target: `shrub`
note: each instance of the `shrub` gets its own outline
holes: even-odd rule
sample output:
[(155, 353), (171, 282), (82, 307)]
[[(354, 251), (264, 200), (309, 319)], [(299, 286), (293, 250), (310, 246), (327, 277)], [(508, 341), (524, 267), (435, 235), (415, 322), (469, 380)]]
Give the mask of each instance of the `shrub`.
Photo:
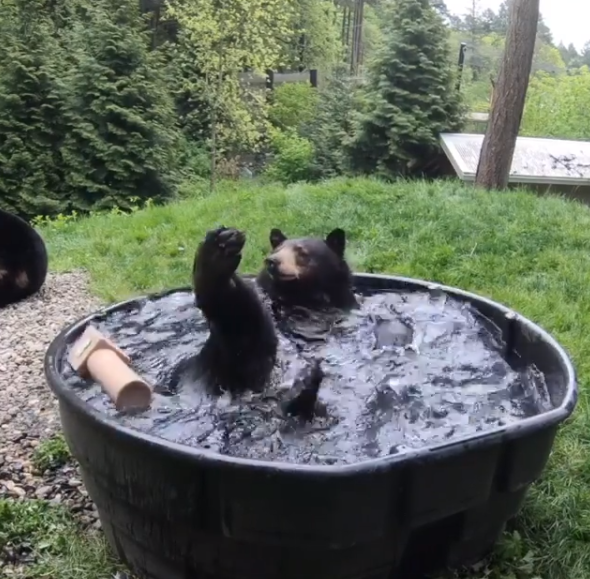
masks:
[(290, 128), (283, 131), (276, 129), (271, 132), (271, 147), (274, 153), (274, 158), (265, 170), (265, 175), (269, 180), (278, 181), (285, 183), (291, 183), (308, 179), (310, 166), (313, 156), (313, 146), (308, 140), (298, 135), (294, 128)]
[(318, 99), (317, 90), (307, 83), (285, 83), (278, 86), (273, 92), (273, 102), (269, 112), (269, 120), (276, 127), (283, 129), (292, 128), (299, 129), (303, 124), (307, 123), (313, 119)]

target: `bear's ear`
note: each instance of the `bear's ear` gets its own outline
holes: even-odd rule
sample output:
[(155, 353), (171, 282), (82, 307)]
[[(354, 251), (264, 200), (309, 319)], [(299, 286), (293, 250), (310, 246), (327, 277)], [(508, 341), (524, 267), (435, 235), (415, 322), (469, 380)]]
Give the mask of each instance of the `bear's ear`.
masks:
[(275, 249), (287, 239), (287, 238), (281, 230), (276, 228), (273, 228), (270, 233), (269, 239), (270, 243), (272, 249)]
[(345, 257), (344, 256), (346, 243), (346, 236), (344, 230), (337, 228), (330, 232), (327, 237), (325, 241), (329, 248), (341, 258)]

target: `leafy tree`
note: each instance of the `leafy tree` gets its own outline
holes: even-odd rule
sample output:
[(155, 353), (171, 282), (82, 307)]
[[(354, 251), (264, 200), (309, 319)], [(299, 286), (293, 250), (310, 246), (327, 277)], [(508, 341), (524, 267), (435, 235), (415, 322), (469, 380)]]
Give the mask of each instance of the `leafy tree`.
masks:
[(455, 89), (455, 80), (450, 65), (448, 39), (448, 32), (440, 16), (431, 6), (428, 0), (395, 0), (391, 14), (391, 24), (387, 32), (386, 45), (370, 71), (367, 95), (368, 109), (360, 118), (359, 129), (352, 144), (351, 157), (354, 167), (364, 172), (377, 172), (389, 177), (408, 173), (415, 162), (427, 160), (439, 151), (438, 136), (441, 132), (458, 130), (461, 124), (460, 92)]
[(115, 207), (131, 208), (137, 200), (163, 201), (173, 196), (175, 180), (177, 133), (173, 106), (167, 88), (159, 51), (149, 51), (149, 35), (139, 14), (139, 6), (135, 0), (99, 0), (86, 7), (86, 18), (74, 23), (67, 42), (76, 63), (68, 75), (69, 93), (67, 103), (68, 120), (71, 126), (64, 143), (63, 156), (68, 165), (66, 180), (72, 203), (77, 210), (100, 209)]
[(590, 117), (587, 113), (590, 90), (590, 70), (587, 66), (580, 69), (570, 74), (553, 75), (541, 72), (533, 76), (529, 85), (520, 133), (525, 136), (552, 137), (558, 138), (590, 140)]
[(283, 53), (280, 59), (287, 69), (309, 69), (314, 68), (324, 71), (330, 69), (343, 55), (344, 48), (341, 41), (341, 32), (339, 23), (337, 19), (337, 8), (332, 0), (294, 0), (291, 16), (291, 20), (288, 24), (289, 32)]
[(568, 68), (576, 68), (580, 66), (580, 55), (577, 50), (575, 46), (571, 43), (566, 47), (563, 43), (559, 43), (558, 49), (562, 58), (564, 62)]
[(175, 54), (179, 64), (184, 69), (182, 91), (197, 103), (203, 102), (209, 113), (215, 116), (214, 129), (209, 136), (214, 137), (216, 149), (227, 150), (257, 147), (266, 122), (266, 101), (264, 87), (260, 90), (252, 89), (240, 81), (238, 74), (246, 70), (261, 72), (278, 65), (284, 49), (284, 39), (290, 36), (289, 25), (293, 19), (294, 0), (170, 0), (166, 17), (177, 21), (181, 30)]
[(0, 206), (28, 218), (40, 214), (54, 214), (66, 209), (63, 186), (64, 170), (60, 152), (65, 130), (63, 114), (62, 93), (59, 81), (59, 48), (52, 34), (55, 27), (45, 13), (44, 3), (36, 0), (15, 0), (3, 6), (3, 13), (0, 22), (0, 35), (3, 40), (0, 51)]

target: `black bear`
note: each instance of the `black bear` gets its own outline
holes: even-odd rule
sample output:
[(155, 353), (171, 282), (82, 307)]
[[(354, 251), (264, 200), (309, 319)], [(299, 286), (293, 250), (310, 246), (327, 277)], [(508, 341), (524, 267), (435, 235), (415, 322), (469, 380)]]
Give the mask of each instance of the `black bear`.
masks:
[(39, 291), (45, 282), (48, 269), (48, 257), (45, 243), (37, 231), (29, 223), (17, 216), (4, 210), (0, 209), (0, 308), (21, 301)]
[(312, 237), (288, 239), (282, 231), (275, 228), (270, 231), (271, 251), (265, 261), (265, 266), (258, 274), (257, 283), (269, 297), (274, 305), (301, 306), (313, 309), (328, 307), (346, 310), (358, 306), (353, 290), (353, 280), (351, 271), (345, 257), (346, 239), (345, 232), (338, 228), (329, 233), (325, 240)]
[[(303, 339), (303, 345), (317, 339), (323, 340), (329, 331), (334, 320), (334, 313), (337, 317), (344, 311), (359, 307), (353, 289), (353, 275), (345, 258), (346, 238), (344, 230), (337, 228), (330, 232), (325, 239), (310, 237), (290, 239), (279, 229), (273, 228), (269, 236), (271, 251), (265, 260), (265, 265), (257, 277), (257, 284), (270, 299), (276, 320), (282, 332), (289, 334), (296, 340)], [(324, 374), (319, 360), (312, 360), (295, 381), (285, 408), (285, 412), (309, 419), (323, 409), (318, 399), (318, 393)]]

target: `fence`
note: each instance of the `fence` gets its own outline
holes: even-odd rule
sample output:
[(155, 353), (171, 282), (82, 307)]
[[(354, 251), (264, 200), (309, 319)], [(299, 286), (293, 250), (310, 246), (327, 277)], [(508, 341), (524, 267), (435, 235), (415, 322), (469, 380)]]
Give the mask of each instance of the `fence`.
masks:
[(313, 88), (317, 88), (318, 84), (318, 72), (316, 69), (300, 72), (289, 72), (281, 73), (268, 69), (265, 75), (249, 72), (240, 73), (239, 78), (241, 82), (255, 88), (265, 88), (272, 91), (277, 86), (284, 83), (305, 82), (309, 82)]

